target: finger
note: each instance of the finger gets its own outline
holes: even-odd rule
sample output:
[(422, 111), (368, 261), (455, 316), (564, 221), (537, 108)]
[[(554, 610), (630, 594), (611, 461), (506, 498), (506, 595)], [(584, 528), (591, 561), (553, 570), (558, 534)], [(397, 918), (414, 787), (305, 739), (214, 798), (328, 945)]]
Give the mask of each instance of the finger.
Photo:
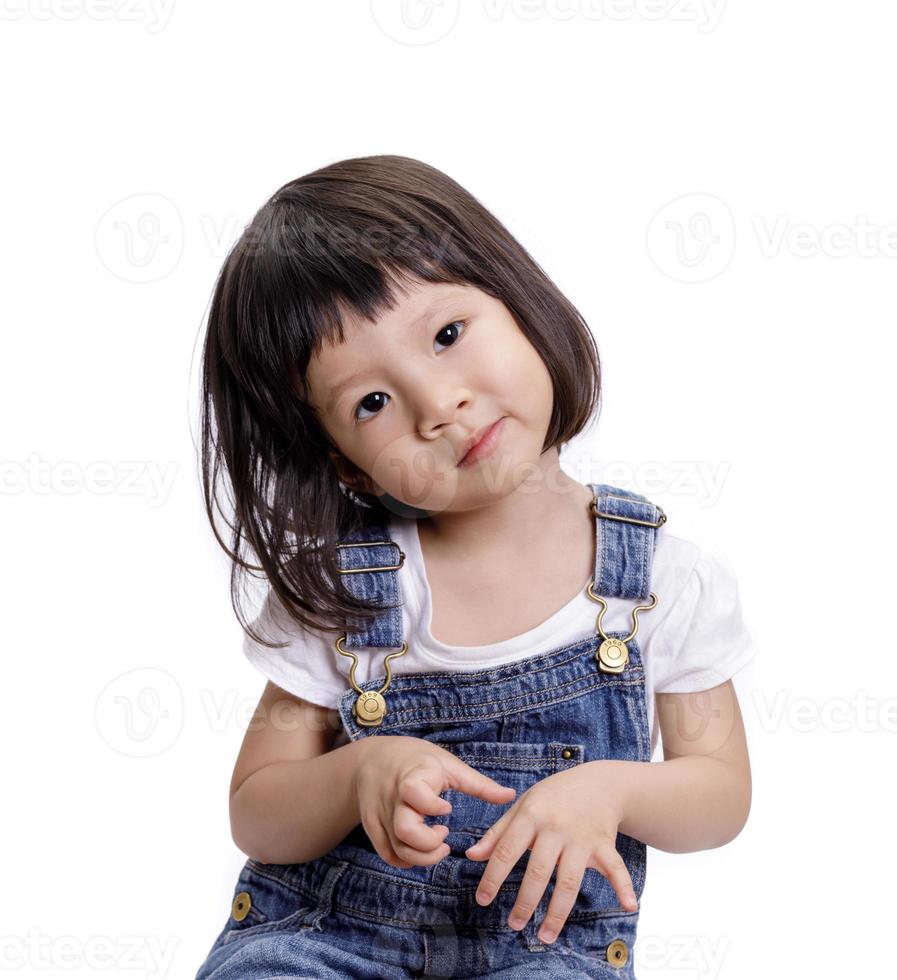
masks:
[(476, 899), (480, 905), (488, 905), (492, 900), (509, 873), (533, 841), (533, 828), (521, 820), (517, 820), (511, 824), (496, 843), (488, 861), (476, 893)]
[(410, 866), (429, 866), (437, 863), (450, 852), (450, 848), (438, 838), (430, 837), (422, 847), (407, 843), (397, 835), (394, 824), (394, 814), (391, 814), (389, 819), (383, 820), (382, 824), (389, 840), (390, 847), (402, 862), (410, 862)]
[(446, 767), (450, 786), (468, 794), (485, 800), (489, 802), (501, 803), (508, 802), (516, 796), (516, 790), (512, 787), (505, 786), (468, 765), (459, 759), (455, 758)]
[(382, 819), (368, 815), (362, 823), (378, 854), (385, 862), (393, 866), (407, 869), (416, 865), (427, 866), (437, 863), (451, 851), (447, 845), (441, 845), (434, 851), (422, 852), (404, 845), (391, 835), (388, 825)]
[(487, 829), (478, 841), (466, 850), (465, 854), (471, 859), (477, 861), (486, 860), (494, 845), (500, 837), (505, 828), (516, 814), (516, 809), (512, 807)]
[(576, 851), (569, 848), (563, 851), (557, 868), (554, 887), (549, 906), (540, 926), (538, 937), (544, 943), (552, 943), (559, 934), (577, 899), (587, 865), (587, 854), (581, 851)]
[(446, 814), (452, 811), (451, 803), (440, 797), (425, 781), (408, 779), (399, 783), (398, 794), (401, 800), (408, 804), (421, 814), (437, 816)]
[(605, 845), (600, 845), (594, 853), (596, 867), (610, 882), (618, 896), (623, 907), (631, 911), (637, 910), (638, 904), (629, 872), (621, 856), (614, 846), (608, 841)]
[(405, 843), (386, 827), (386, 831), (390, 841), (390, 846), (404, 866), (428, 866), (436, 864), (450, 853), (450, 847), (444, 843), (439, 843), (433, 848), (420, 849)]
[(439, 824), (430, 826), (424, 824), (422, 816), (415, 810), (403, 803), (398, 803), (395, 809), (393, 819), (394, 837), (403, 844), (425, 851), (431, 851), (437, 848), (445, 839), (449, 830), (447, 826)]
[(536, 839), (533, 845), (522, 882), (508, 921), (509, 926), (513, 929), (522, 929), (534, 912), (551, 878), (561, 853), (561, 837), (542, 832)]
[(361, 821), (365, 831), (373, 844), (378, 855), (387, 863), (393, 866), (403, 868), (409, 868), (413, 866), (410, 862), (403, 860), (395, 851), (383, 825), (379, 820), (367, 819)]

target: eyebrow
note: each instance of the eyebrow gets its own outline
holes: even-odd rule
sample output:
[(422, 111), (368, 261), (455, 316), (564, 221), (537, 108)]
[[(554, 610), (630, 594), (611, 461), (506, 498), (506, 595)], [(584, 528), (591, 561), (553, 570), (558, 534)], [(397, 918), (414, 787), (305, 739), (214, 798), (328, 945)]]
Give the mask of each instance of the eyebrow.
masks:
[[(351, 374), (342, 379), (332, 387), (330, 397), (327, 403), (328, 412), (333, 410), (343, 391), (355, 383), (377, 372), (370, 369), (362, 369)], [(460, 299), (463, 295), (460, 289), (456, 289), (432, 303), (417, 317), (411, 322), (410, 327), (414, 328), (424, 321), (431, 318), (439, 311)]]
[(345, 389), (349, 388), (352, 384), (368, 376), (373, 372), (366, 370), (361, 370), (348, 376), (337, 385), (332, 388), (331, 395), (327, 404), (328, 410), (332, 410)]

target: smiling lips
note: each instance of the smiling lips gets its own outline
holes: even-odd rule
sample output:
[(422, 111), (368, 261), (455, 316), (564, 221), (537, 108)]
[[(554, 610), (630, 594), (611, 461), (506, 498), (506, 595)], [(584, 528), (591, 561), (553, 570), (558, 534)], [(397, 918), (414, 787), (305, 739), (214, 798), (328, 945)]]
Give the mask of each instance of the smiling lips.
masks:
[(459, 467), (469, 466), (489, 455), (499, 441), (504, 426), (505, 416), (483, 430), (475, 434), (467, 445), (465, 453), (458, 462)]

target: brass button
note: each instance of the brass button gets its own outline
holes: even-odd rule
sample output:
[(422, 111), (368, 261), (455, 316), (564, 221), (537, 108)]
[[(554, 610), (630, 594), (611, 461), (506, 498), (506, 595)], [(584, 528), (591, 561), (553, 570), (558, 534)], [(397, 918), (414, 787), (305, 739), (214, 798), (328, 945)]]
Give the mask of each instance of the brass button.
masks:
[(251, 906), (251, 898), (248, 892), (241, 892), (234, 898), (232, 906), (232, 917), (237, 921), (242, 921), (247, 916)]
[(563, 749), (561, 754), (564, 759), (569, 759), (573, 757), (574, 751), (570, 748)]
[(616, 939), (609, 944), (606, 951), (606, 956), (609, 963), (615, 967), (621, 967), (625, 966), (629, 958), (629, 952), (626, 943), (622, 940)]

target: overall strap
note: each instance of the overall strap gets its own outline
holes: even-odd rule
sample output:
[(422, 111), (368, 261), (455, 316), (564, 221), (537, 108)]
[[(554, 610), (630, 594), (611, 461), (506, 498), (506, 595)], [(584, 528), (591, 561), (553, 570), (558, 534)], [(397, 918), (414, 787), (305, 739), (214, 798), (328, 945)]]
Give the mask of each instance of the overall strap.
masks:
[(406, 557), (395, 542), (390, 539), (388, 526), (381, 524), (369, 524), (341, 539), (337, 546), (337, 562), (342, 582), (351, 595), (374, 605), (385, 606), (395, 605), (395, 608), (388, 608), (365, 624), (359, 617), (350, 617), (347, 628), (357, 632), (349, 632), (342, 645), (348, 648), (373, 647), (402, 647), (402, 599), (398, 573)]
[(666, 521), (666, 516), (660, 507), (652, 503), (643, 495), (621, 488), (605, 484), (589, 483), (593, 496), (591, 507), (595, 522), (596, 548), (595, 554), (594, 589), (599, 595), (638, 599), (647, 599), (650, 593), (651, 573), (658, 528)]
[[(592, 506), (596, 536), (594, 588), (601, 595), (645, 600), (650, 594), (651, 573), (658, 528), (666, 521), (666, 516), (660, 507), (636, 492), (610, 485), (589, 483), (593, 496)], [(343, 583), (351, 594), (372, 604), (387, 607), (366, 625), (360, 619), (350, 620), (348, 636), (343, 644), (347, 649), (366, 647), (379, 648), (399, 648), (403, 641), (401, 591), (398, 574), (406, 556), (390, 537), (388, 524), (369, 524), (342, 538), (337, 545), (337, 563)]]

